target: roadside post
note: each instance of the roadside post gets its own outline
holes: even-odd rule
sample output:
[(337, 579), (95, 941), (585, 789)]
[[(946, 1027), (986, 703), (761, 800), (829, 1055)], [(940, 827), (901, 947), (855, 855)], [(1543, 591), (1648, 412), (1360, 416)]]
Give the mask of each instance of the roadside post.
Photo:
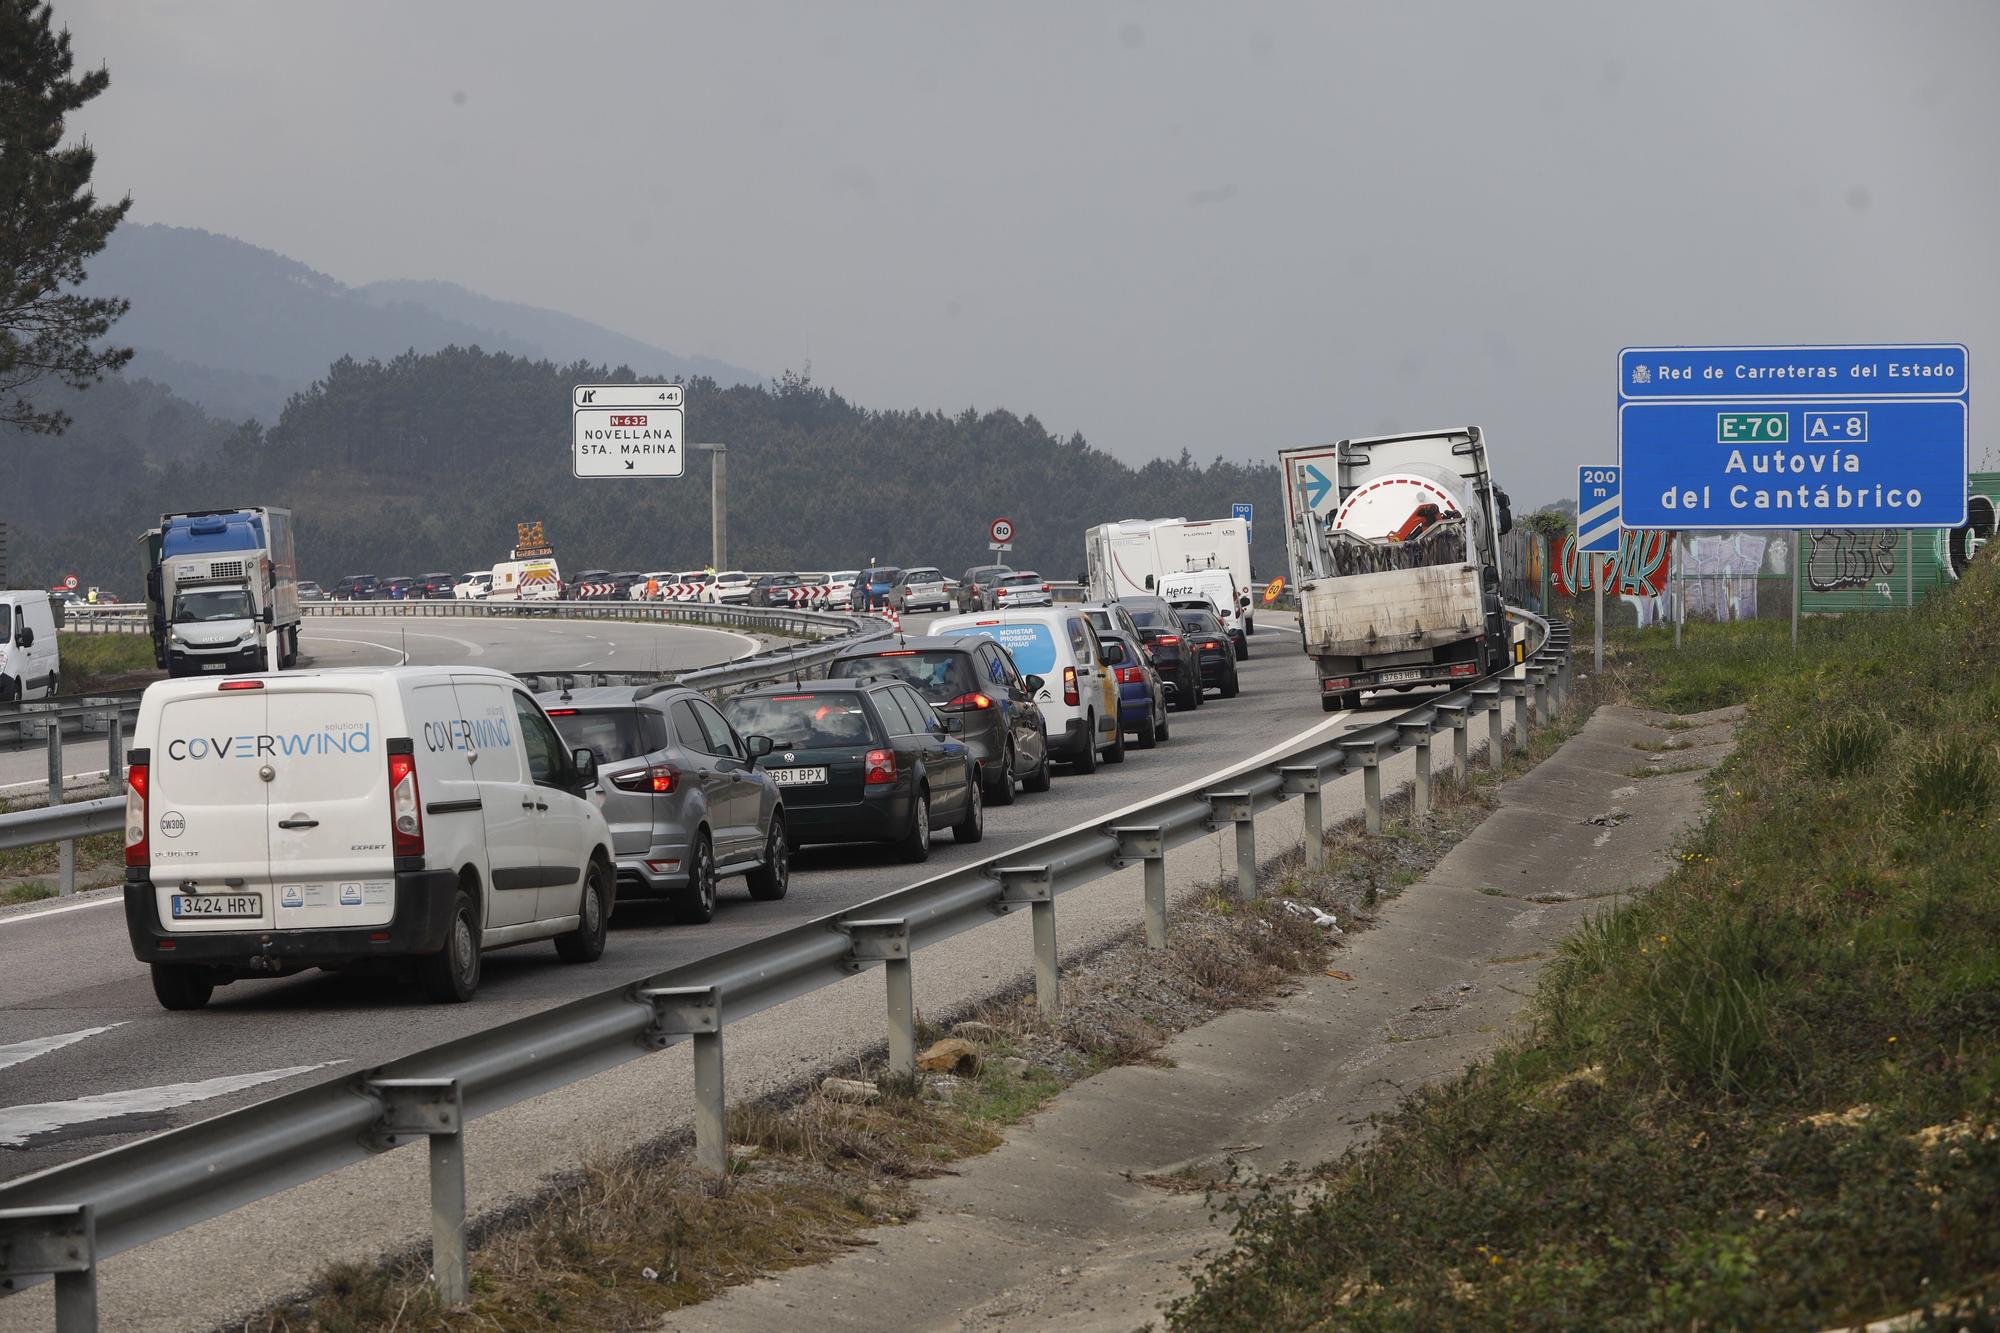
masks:
[(1792, 533), (1791, 551), (1792, 567), (1791, 605), (1790, 610), (1792, 648), (1796, 650), (1798, 645), (1800, 612), (1803, 575), (1802, 567), (1805, 559), (1803, 543), (1803, 532), (1795, 529)]
[[(1595, 671), (1603, 671), (1603, 648), (1604, 586), (1620, 546), (1622, 535), (1621, 473), (1618, 466), (1580, 466), (1578, 474), (1578, 552), (1593, 565)], [(1594, 557), (1605, 556), (1601, 563)]]

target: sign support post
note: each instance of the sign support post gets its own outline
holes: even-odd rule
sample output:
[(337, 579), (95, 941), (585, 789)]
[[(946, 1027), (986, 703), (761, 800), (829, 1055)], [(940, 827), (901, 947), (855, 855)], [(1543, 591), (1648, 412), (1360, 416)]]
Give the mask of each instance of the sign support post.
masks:
[(1615, 466), (1580, 466), (1577, 497), (1578, 530), (1577, 550), (1593, 569), (1595, 670), (1603, 670), (1604, 590), (1622, 544), (1622, 470)]
[(1596, 576), (1593, 580), (1595, 603), (1594, 626), (1594, 652), (1595, 670), (1600, 674), (1603, 669), (1604, 647), (1604, 583), (1608, 577), (1611, 564), (1611, 557), (1598, 557), (1597, 562)]
[(1802, 531), (1794, 530), (1792, 536), (1792, 556), (1793, 572), (1791, 594), (1791, 642), (1794, 652), (1798, 646), (1803, 557)]

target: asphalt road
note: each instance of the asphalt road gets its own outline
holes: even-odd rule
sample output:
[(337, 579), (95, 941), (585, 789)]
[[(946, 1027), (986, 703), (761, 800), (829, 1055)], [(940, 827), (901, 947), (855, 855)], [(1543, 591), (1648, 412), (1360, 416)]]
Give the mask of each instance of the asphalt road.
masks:
[[(332, 1069), (364, 1067), (732, 946), (1093, 818), (1228, 766), (1322, 723), (1309, 665), (1284, 627), (1255, 636), (1240, 698), (1173, 715), (1172, 741), (1087, 777), (1057, 769), (1053, 791), (988, 811), (985, 841), (963, 848), (942, 834), (928, 865), (912, 868), (877, 848), (808, 848), (796, 859), (789, 897), (777, 903), (753, 903), (737, 879), (726, 880), (717, 918), (707, 926), (673, 926), (662, 906), (628, 902), (617, 907), (606, 954), (593, 966), (564, 966), (546, 943), (488, 955), (479, 996), (467, 1006), (430, 1006), (408, 982), (317, 973), (222, 987), (204, 1012), (172, 1014), (157, 1007), (145, 969), (132, 958), (116, 900), (0, 916), (0, 1179), (13, 1177), (271, 1095)], [(422, 644), (411, 634), (411, 656), (470, 651), (477, 641), (456, 628)], [(551, 632), (547, 654), (574, 653), (575, 628)], [(476, 659), (526, 669), (534, 664), (480, 647)], [(1352, 722), (1409, 706), (1409, 697), (1392, 696)], [(339, 632), (379, 651), (379, 638), (342, 627)]]
[[(710, 665), (754, 651), (761, 645), (752, 635), (717, 629), (640, 623), (521, 620), (498, 618), (308, 617), (302, 622), (301, 665), (333, 667), (385, 666), (406, 660), (430, 664), (475, 665), (514, 671), (569, 669), (670, 670)], [(39, 744), (0, 752), (0, 787), (47, 778), (46, 748)], [(66, 737), (62, 768), (69, 775), (105, 770), (107, 759), (106, 737), (97, 734)]]

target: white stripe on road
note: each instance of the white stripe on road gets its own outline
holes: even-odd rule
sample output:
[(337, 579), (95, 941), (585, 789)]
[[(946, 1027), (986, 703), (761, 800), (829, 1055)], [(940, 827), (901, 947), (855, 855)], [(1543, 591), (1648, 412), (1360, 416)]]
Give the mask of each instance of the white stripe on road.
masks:
[(0, 1147), (21, 1147), (34, 1137), (72, 1126), (118, 1117), (161, 1112), (327, 1067), (333, 1061), (188, 1082), (153, 1086), (57, 1102), (0, 1108)]
[(397, 665), (407, 664), (408, 659), (405, 651), (368, 640), (316, 633), (310, 636), (301, 635), (302, 642), (332, 642), (349, 644), (371, 648), (391, 655), (397, 658)]
[(108, 905), (122, 905), (124, 900), (121, 893), (88, 901), (49, 908), (37, 911), (0, 915), (0, 927)]
[(111, 1030), (123, 1023), (114, 1023), (107, 1025), (23, 1041), (0, 1047), (0, 1069), (4, 1069)]

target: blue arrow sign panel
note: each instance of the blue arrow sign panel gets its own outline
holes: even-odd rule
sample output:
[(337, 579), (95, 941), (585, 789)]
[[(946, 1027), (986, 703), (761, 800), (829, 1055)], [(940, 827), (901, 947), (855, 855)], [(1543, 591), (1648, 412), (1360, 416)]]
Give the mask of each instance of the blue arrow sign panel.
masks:
[(1305, 498), (1308, 509), (1316, 513), (1321, 508), (1321, 503), (1333, 487), (1333, 482), (1315, 465), (1307, 464), (1301, 468), (1300, 473), (1304, 483)]
[(1578, 550), (1589, 553), (1615, 553), (1620, 549), (1621, 525), (1620, 470), (1616, 466), (1579, 467), (1578, 506)]
[(1702, 529), (1954, 527), (1966, 522), (1968, 402), (1957, 399), (1778, 402), (1626, 401), (1619, 409), (1623, 525), (1634, 528)]

